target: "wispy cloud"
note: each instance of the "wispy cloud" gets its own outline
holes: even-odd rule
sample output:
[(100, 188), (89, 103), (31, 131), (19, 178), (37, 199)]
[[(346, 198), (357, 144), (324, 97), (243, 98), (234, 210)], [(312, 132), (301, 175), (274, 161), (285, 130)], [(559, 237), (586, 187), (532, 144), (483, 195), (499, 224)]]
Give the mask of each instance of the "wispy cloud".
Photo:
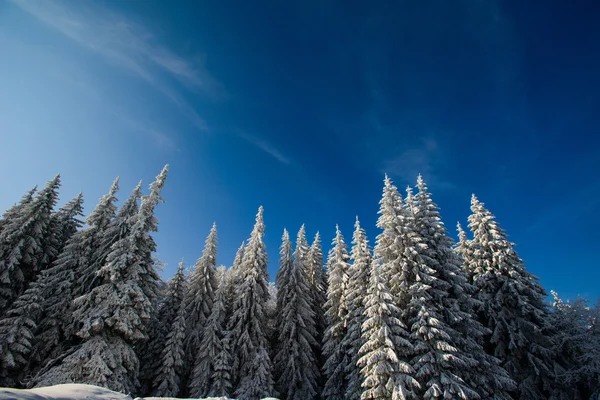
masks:
[(265, 140), (249, 134), (245, 133), (239, 133), (239, 136), (250, 143), (268, 154), (280, 162), (287, 165), (291, 165), (291, 160), (283, 154), (276, 148)]
[(219, 96), (223, 91), (221, 86), (206, 70), (202, 65), (193, 64), (162, 45), (150, 31), (140, 24), (112, 11), (88, 2), (71, 2), (50, 0), (46, 1), (26, 0), (11, 0), (20, 8), (42, 22), (54, 28), (75, 42), (89, 50), (96, 53), (115, 65), (129, 71), (150, 84), (176, 105), (197, 129), (207, 130), (206, 122), (179, 93), (173, 79), (187, 90), (199, 91), (210, 96)]

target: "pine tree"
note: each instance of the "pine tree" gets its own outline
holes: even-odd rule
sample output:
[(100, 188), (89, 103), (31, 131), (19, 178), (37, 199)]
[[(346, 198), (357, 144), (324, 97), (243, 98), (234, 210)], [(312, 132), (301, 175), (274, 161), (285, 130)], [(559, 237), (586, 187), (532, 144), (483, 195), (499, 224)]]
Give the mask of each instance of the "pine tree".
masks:
[(381, 267), (383, 260), (376, 246), (365, 303), (365, 315), (366, 319), (362, 326), (362, 336), (364, 343), (360, 349), (360, 357), (358, 362), (364, 379), (362, 386), (364, 390), (361, 396), (362, 400), (373, 400), (377, 399), (388, 400), (418, 399), (416, 393), (420, 386), (414, 377), (415, 372), (409, 363), (405, 361), (413, 352), (412, 345), (408, 339), (409, 334), (405, 327), (396, 315), (400, 315), (400, 310), (395, 306), (396, 301), (393, 297), (389, 289), (384, 271)]
[(24, 292), (30, 282), (34, 280), (36, 274), (45, 267), (51, 258), (55, 256), (56, 250), (47, 243), (48, 234), (51, 218), (51, 214), (57, 200), (57, 192), (60, 185), (60, 176), (58, 175), (47, 183), (45, 188), (39, 192), (31, 201), (23, 205), (16, 215), (7, 220), (0, 234), (0, 318), (9, 309), (13, 301)]
[(360, 350), (363, 344), (361, 328), (366, 319), (364, 299), (369, 286), (369, 276), (372, 259), (365, 231), (361, 227), (357, 216), (355, 224), (355, 228), (350, 256), (352, 263), (349, 270), (348, 290), (348, 294), (346, 298), (348, 313), (347, 331), (342, 341), (342, 347), (348, 349), (351, 361), (348, 366), (346, 373), (348, 377), (348, 387), (346, 391), (346, 398), (359, 400), (363, 391), (361, 387), (363, 380), (358, 363), (360, 356)]
[[(282, 237), (282, 243), (280, 249), (279, 268), (277, 272), (275, 282), (277, 289), (276, 312), (276, 326), (278, 331), (285, 323), (283, 314), (286, 303), (287, 292), (283, 288), (288, 288), (291, 276), (293, 266), (292, 243), (290, 239), (288, 231), (285, 228)], [(276, 362), (274, 364), (274, 376), (276, 377), (280, 376), (282, 372)], [(280, 345), (278, 339), (275, 348), (275, 354), (279, 353), (283, 344)]]
[[(190, 278), (190, 282), (187, 295), (184, 300), (184, 304), (188, 326), (184, 343), (187, 359), (187, 370), (184, 372), (187, 377), (190, 374), (193, 367), (199, 361), (197, 352), (201, 345), (202, 335), (208, 318), (212, 309), (215, 293), (218, 283), (216, 279), (217, 231), (216, 224), (213, 224), (210, 232), (205, 242), (205, 246), (201, 257), (197, 260)], [(197, 385), (193, 382), (189, 382), (187, 386)], [(209, 389), (206, 386), (204, 390)]]
[(61, 363), (39, 374), (33, 383), (38, 386), (68, 382), (89, 383), (128, 393), (135, 390), (138, 384), (138, 373), (139, 361), (131, 346), (146, 339), (145, 324), (148, 320), (152, 311), (152, 299), (156, 292), (152, 285), (152, 280), (157, 278), (151, 252), (155, 249), (149, 232), (156, 229), (156, 221), (153, 216), (154, 207), (161, 199), (160, 194), (166, 178), (167, 166), (164, 167), (154, 183), (150, 185), (151, 193), (143, 198), (137, 219), (128, 236), (122, 238), (113, 245), (104, 265), (98, 272), (101, 282), (90, 292), (76, 299), (74, 303), (75, 309), (73, 315), (76, 320), (81, 321), (81, 328), (76, 334), (84, 341), (75, 351), (64, 358)]
[(598, 339), (593, 337), (591, 328), (594, 324), (592, 311), (586, 299), (579, 297), (572, 301), (562, 301), (556, 292), (551, 291), (554, 301), (548, 321), (548, 329), (551, 333), (552, 351), (560, 367), (555, 370), (557, 383), (555, 390), (552, 394), (552, 399), (589, 399), (600, 387), (600, 349)]
[(37, 185), (21, 197), (19, 202), (15, 204), (5, 211), (0, 220), (0, 233), (4, 227), (8, 223), (21, 213), (23, 208), (32, 201), (37, 190)]
[[(43, 318), (39, 321), (32, 355), (29, 360), (28, 370), (34, 375), (42, 366), (62, 354), (77, 341), (73, 336), (74, 330), (72, 314), (73, 310), (72, 303), (75, 297), (76, 279), (76, 274), (80, 267), (89, 261), (89, 252), (95, 247), (93, 238), (97, 231), (108, 223), (116, 208), (113, 204), (115, 200), (114, 195), (118, 189), (118, 177), (113, 183), (108, 194), (104, 195), (90, 215), (87, 220), (89, 228), (74, 233), (66, 241), (61, 252), (50, 268), (43, 271), (39, 279), (43, 300)], [(72, 207), (66, 207), (63, 226), (72, 231), (79, 225), (79, 221), (71, 216), (79, 216), (76, 200)]]
[(327, 379), (323, 391), (323, 397), (330, 400), (345, 399), (347, 383), (346, 371), (351, 361), (346, 348), (342, 348), (342, 341), (347, 331), (347, 322), (348, 314), (347, 303), (349, 272), (349, 257), (346, 244), (338, 226), (336, 226), (336, 235), (332, 243), (332, 248), (329, 253), (327, 265), (329, 273), (328, 282), (327, 301), (325, 305), (325, 313), (328, 323), (324, 338), (323, 353), (327, 360), (324, 367), (324, 371)]
[(423, 178), (419, 176), (417, 182), (418, 192), (411, 205), (407, 203), (407, 209), (412, 216), (415, 230), (425, 247), (420, 248), (421, 263), (415, 271), (419, 271), (412, 283), (411, 290), (415, 290), (418, 296), (413, 297), (412, 302), (415, 306), (413, 316), (417, 316), (416, 322), (412, 322), (413, 336), (421, 339), (416, 346), (418, 352), (415, 367), (419, 372), (421, 384), (430, 388), (431, 393), (438, 393), (455, 398), (476, 399), (480, 396), (509, 399), (508, 391), (514, 389), (514, 384), (506, 372), (498, 366), (499, 361), (486, 355), (482, 346), (476, 341), (481, 339), (486, 331), (472, 316), (473, 302), (470, 296), (473, 288), (467, 284), (467, 279), (460, 267), (460, 261), (452, 249), (453, 243), (439, 215), (439, 208), (432, 200)]
[[(244, 253), (245, 249), (245, 245), (243, 242), (238, 249), (235, 256), (234, 261), (232, 266), (228, 269), (226, 278), (227, 284), (226, 307), (226, 317), (227, 325), (229, 328), (229, 321), (231, 320), (233, 312), (233, 305), (237, 288), (241, 285), (241, 279), (240, 268)], [(232, 343), (230, 337), (230, 345)]]
[(226, 335), (226, 302), (227, 288), (224, 275), (222, 275), (217, 289), (215, 293), (214, 303), (210, 314), (206, 322), (199, 348), (198, 349), (196, 361), (190, 381), (190, 393), (192, 397), (221, 396), (229, 396), (231, 389), (231, 384), (229, 371), (230, 365), (223, 364), (231, 358), (229, 352)]
[[(288, 269), (289, 278), (280, 280), (281, 285), (278, 289), (278, 304), (281, 313), (278, 327), (279, 337), (279, 349), (274, 361), (278, 373), (277, 380), (277, 390), (287, 400), (298, 400), (314, 398), (317, 393), (318, 366), (314, 350), (316, 346), (316, 329), (307, 275), (306, 266), (308, 259), (309, 250), (305, 235), (305, 228), (303, 224), (298, 233), (292, 269)], [(289, 256), (283, 253), (288, 251), (285, 232), (282, 247), (282, 261), (289, 264)]]
[[(187, 284), (184, 273), (184, 262), (182, 258), (179, 264), (176, 274), (168, 283), (167, 293), (164, 300), (160, 303), (155, 319), (155, 323), (151, 325), (148, 333), (149, 339), (145, 344), (139, 357), (141, 369), (140, 372), (140, 381), (141, 385), (140, 392), (146, 394), (150, 393), (154, 382), (159, 379), (158, 374), (163, 374), (163, 380), (165, 368), (163, 365), (163, 352), (170, 333), (178, 330), (182, 325), (181, 320), (175, 325), (175, 321), (182, 307), (183, 299), (187, 291)], [(177, 338), (173, 338), (171, 346), (175, 346)]]
[[(55, 257), (59, 255), (67, 242), (78, 230), (84, 224), (79, 218), (83, 216), (83, 194), (79, 193), (76, 197), (62, 207), (56, 212), (51, 215), (49, 230), (48, 234), (51, 238), (52, 245), (55, 252)], [(53, 258), (50, 262), (51, 264), (54, 260)]]
[(232, 318), (230, 323), (233, 341), (233, 379), (238, 382), (235, 394), (239, 400), (252, 400), (268, 396), (273, 394), (272, 366), (268, 351), (268, 344), (265, 331), (265, 305), (269, 295), (268, 291), (267, 256), (263, 239), (264, 234), (263, 209), (261, 205), (258, 212), (255, 225), (245, 250), (240, 269), (240, 284), (236, 289)]
[(545, 399), (552, 390), (553, 370), (549, 339), (541, 332), (547, 317), (547, 310), (544, 301), (545, 291), (534, 276), (528, 272), (514, 249), (514, 244), (508, 241), (505, 233), (497, 224), (493, 215), (473, 195), (471, 203), (472, 214), (469, 218), (469, 225), (474, 237), (469, 246), (472, 254), (465, 258), (466, 271), (472, 271), (474, 284), (477, 289), (475, 297), (480, 303), (477, 309), (478, 318), (492, 333), (486, 336), (485, 350), (499, 359), (502, 366), (518, 384), (516, 399)]
[(317, 343), (314, 350), (319, 367), (319, 392), (321, 392), (324, 385), (324, 377), (321, 372), (326, 361), (322, 350), (323, 339), (327, 326), (324, 307), (327, 300), (327, 273), (324, 267), (323, 254), (320, 234), (318, 231), (315, 236), (308, 255), (307, 270), (308, 279), (310, 287), (311, 297), (313, 303), (312, 308), (315, 313), (315, 319), (317, 334), (315, 338)]
[(185, 357), (183, 341), (184, 341), (186, 329), (186, 322), (184, 310), (180, 308), (167, 336), (157, 376), (154, 382), (155, 388), (154, 395), (158, 397), (177, 397), (181, 391), (181, 375), (183, 371)]
[(34, 281), (25, 292), (16, 299), (11, 308), (0, 321), (0, 386), (7, 387), (11, 387), (20, 386), (20, 382), (25, 376), (25, 367), (33, 345), (34, 334), (36, 327), (35, 321), (39, 319), (42, 313), (42, 299), (38, 282)]
[[(117, 202), (116, 194), (119, 189), (119, 176), (113, 182), (108, 193), (102, 196), (95, 208), (85, 221), (89, 228), (80, 233), (80, 239), (79, 254), (73, 256), (73, 265), (65, 268), (74, 269), (75, 280), (73, 294), (75, 298), (88, 293), (99, 283), (98, 271), (104, 263), (112, 245), (116, 240), (107, 241), (107, 238), (114, 236), (109, 234), (110, 229), (116, 225), (117, 221), (128, 220), (132, 226), (138, 211), (137, 202), (141, 195), (141, 185), (137, 186), (130, 197), (124, 204), (115, 221), (117, 207), (115, 203)], [(127, 236), (125, 231), (119, 238)], [(135, 205), (132, 210), (131, 203)]]

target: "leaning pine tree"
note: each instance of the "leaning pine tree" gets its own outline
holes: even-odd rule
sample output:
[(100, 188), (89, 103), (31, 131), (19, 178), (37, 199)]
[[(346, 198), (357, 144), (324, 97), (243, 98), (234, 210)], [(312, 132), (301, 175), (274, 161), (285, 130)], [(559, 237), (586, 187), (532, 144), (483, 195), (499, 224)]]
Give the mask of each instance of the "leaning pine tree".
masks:
[(139, 362), (132, 346), (146, 339), (145, 324), (151, 315), (153, 290), (149, 286), (150, 278), (155, 278), (156, 272), (150, 274), (149, 269), (153, 267), (151, 254), (153, 241), (150, 236), (150, 226), (156, 223), (153, 215), (155, 206), (161, 199), (160, 194), (166, 178), (167, 165), (151, 186), (151, 193), (143, 199), (136, 221), (129, 234), (114, 244), (104, 266), (97, 272), (102, 282), (90, 292), (76, 299), (74, 317), (82, 326), (76, 334), (84, 341), (77, 350), (63, 359), (61, 363), (35, 378), (34, 385), (43, 386), (69, 382), (78, 382), (96, 385), (127, 393), (135, 391), (138, 385), (138, 372)]
[(350, 266), (348, 262), (349, 258), (347, 247), (340, 229), (336, 225), (336, 235), (333, 241), (333, 246), (329, 253), (328, 262), (328, 282), (327, 301), (325, 305), (325, 313), (328, 324), (324, 337), (323, 353), (326, 358), (324, 369), (326, 380), (323, 392), (323, 397), (332, 400), (345, 399), (347, 383), (346, 371), (351, 361), (347, 349), (342, 347), (342, 341), (346, 333), (348, 313), (347, 304), (349, 273)]
[(514, 249), (514, 244), (508, 241), (506, 234), (497, 224), (494, 217), (473, 194), (471, 205), (472, 214), (469, 218), (469, 226), (473, 234), (473, 240), (469, 242), (470, 254), (464, 258), (465, 270), (471, 272), (476, 291), (475, 297), (479, 304), (476, 310), (479, 320), (492, 332), (485, 339), (485, 348), (488, 353), (500, 359), (502, 367), (507, 370), (517, 384), (516, 398), (524, 400), (547, 399), (552, 389), (554, 376), (550, 340), (541, 332), (547, 317), (547, 310), (544, 301), (546, 292), (533, 275), (526, 271), (522, 261)]
[[(317, 391), (318, 367), (314, 349), (316, 345), (316, 327), (310, 294), (306, 267), (309, 250), (305, 235), (305, 229), (303, 224), (298, 233), (292, 268), (289, 272), (289, 277), (278, 288), (278, 308), (280, 309), (278, 329), (278, 352), (274, 361), (278, 373), (277, 380), (277, 391), (288, 400), (298, 400), (315, 398)], [(284, 247), (286, 238), (284, 233)]]
[(263, 207), (261, 206), (256, 217), (256, 223), (247, 244), (239, 270), (239, 285), (236, 289), (233, 307), (233, 314), (230, 322), (231, 330), (233, 362), (233, 377), (237, 385), (235, 396), (240, 400), (252, 400), (273, 395), (272, 363), (269, 355), (266, 329), (265, 306), (269, 296), (268, 287), (267, 256), (263, 239), (265, 228), (263, 218)]

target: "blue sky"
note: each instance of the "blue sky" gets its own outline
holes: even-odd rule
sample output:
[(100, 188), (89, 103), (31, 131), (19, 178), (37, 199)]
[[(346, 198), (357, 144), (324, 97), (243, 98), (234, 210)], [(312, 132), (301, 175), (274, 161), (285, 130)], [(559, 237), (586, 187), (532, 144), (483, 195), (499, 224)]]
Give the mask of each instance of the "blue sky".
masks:
[(388, 173), (400, 188), (415, 182), (418, 172), (424, 176), (452, 234), (457, 220), (466, 223), (472, 191), (487, 205), (516, 244), (529, 269), (563, 296), (600, 297), (597, 251), (600, 238), (596, 208), (600, 205), (600, 117), (599, 6), (591, 2), (546, 1), (543, 8), (517, 1), (350, 2), (318, 1), (295, 2), (265, 1), (111, 2), (10, 0), (0, 4), (0, 167), (3, 171), (0, 209), (4, 210), (35, 184), (42, 184), (59, 171), (63, 176), (62, 203), (83, 190), (88, 213), (116, 176), (121, 175), (120, 199), (124, 199), (141, 177), (147, 186), (167, 161), (172, 167), (164, 193), (166, 203), (157, 208), (159, 256), (168, 263), (163, 276), (171, 276), (181, 256), (189, 266), (199, 256), (213, 220), (217, 222), (220, 238), (219, 263), (229, 265), (239, 244), (249, 235), (258, 205), (264, 205), (271, 278), (275, 273), (281, 234), (284, 226), (294, 234), (304, 222), (311, 237), (319, 229), (328, 248), (338, 223), (350, 243), (355, 215), (360, 217), (372, 243), (378, 233), (375, 226), (384, 173)]

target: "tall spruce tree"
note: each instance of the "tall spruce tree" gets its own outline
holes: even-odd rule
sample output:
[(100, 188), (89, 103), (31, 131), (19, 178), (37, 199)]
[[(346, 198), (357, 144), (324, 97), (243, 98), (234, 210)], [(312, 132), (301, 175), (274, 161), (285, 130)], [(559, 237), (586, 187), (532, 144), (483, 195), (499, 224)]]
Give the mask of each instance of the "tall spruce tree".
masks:
[(346, 298), (348, 313), (347, 331), (342, 341), (342, 347), (348, 349), (350, 356), (350, 362), (346, 371), (348, 382), (348, 386), (346, 392), (346, 398), (349, 399), (359, 400), (363, 391), (362, 386), (363, 380), (358, 363), (360, 356), (360, 350), (364, 341), (362, 337), (362, 333), (361, 328), (366, 319), (365, 306), (365, 298), (369, 285), (369, 277), (372, 260), (371, 253), (365, 231), (361, 227), (357, 216), (356, 220), (350, 256), (352, 263), (349, 270), (348, 290), (348, 294)]
[(153, 383), (155, 387), (154, 395), (158, 397), (177, 397), (181, 392), (181, 376), (183, 372), (185, 359), (184, 344), (183, 345), (186, 331), (186, 322), (184, 310), (180, 307), (167, 335), (165, 345), (161, 355), (158, 373)]
[[(187, 290), (187, 284), (184, 273), (184, 262), (182, 258), (174, 277), (167, 283), (167, 292), (164, 299), (159, 305), (156, 315), (154, 324), (150, 325), (148, 334), (149, 338), (144, 347), (142, 353), (139, 357), (140, 361), (140, 392), (146, 394), (152, 393), (151, 387), (155, 389), (161, 386), (154, 383), (158, 381), (165, 382), (160, 390), (164, 394), (169, 388), (168, 383), (172, 382), (173, 374), (177, 374), (177, 380), (181, 377), (183, 364), (175, 366), (170, 359), (164, 359), (164, 351), (169, 335), (172, 335), (170, 346), (172, 351), (177, 352), (181, 350), (177, 348), (179, 337), (175, 335), (184, 325), (185, 321), (174, 322), (182, 309), (182, 303)], [(163, 364), (171, 362), (169, 366)]]
[(351, 361), (347, 349), (342, 347), (342, 341), (347, 331), (347, 325), (348, 311), (347, 304), (349, 273), (350, 266), (348, 262), (349, 258), (347, 247), (340, 229), (336, 225), (336, 235), (332, 243), (332, 248), (329, 253), (327, 265), (328, 269), (328, 280), (327, 301), (325, 305), (325, 313), (328, 324), (324, 337), (323, 353), (326, 358), (324, 370), (327, 379), (323, 390), (323, 397), (332, 400), (345, 399), (347, 384), (346, 371)]
[(81, 328), (76, 334), (84, 341), (75, 351), (64, 358), (61, 363), (39, 374), (33, 382), (37, 386), (69, 382), (88, 383), (127, 393), (135, 391), (138, 384), (138, 371), (139, 361), (131, 346), (146, 339), (145, 325), (152, 311), (152, 299), (156, 292), (152, 285), (152, 280), (157, 278), (151, 254), (155, 246), (149, 232), (156, 229), (156, 221), (153, 215), (154, 208), (161, 199), (160, 194), (165, 182), (168, 169), (166, 165), (151, 186), (151, 193), (144, 197), (134, 225), (128, 235), (122, 238), (113, 245), (104, 265), (98, 272), (101, 281), (91, 292), (77, 298), (74, 303), (75, 309), (73, 315), (76, 320), (81, 321)]
[(56, 212), (51, 215), (49, 230), (49, 234), (55, 254), (53, 258), (50, 260), (50, 264), (54, 262), (55, 258), (59, 255), (67, 242), (78, 230), (84, 224), (80, 219), (83, 215), (83, 194), (79, 193), (76, 197), (63, 206)]
[(194, 397), (221, 396), (228, 396), (231, 391), (231, 379), (229, 371), (230, 365), (224, 364), (231, 359), (227, 342), (226, 321), (226, 304), (227, 288), (225, 280), (225, 275), (222, 274), (215, 294), (214, 301), (211, 312), (208, 317), (203, 333), (195, 364), (190, 381), (190, 394)]
[(380, 248), (376, 247), (369, 280), (367, 294), (364, 299), (365, 309), (365, 321), (361, 328), (362, 336), (364, 343), (359, 350), (360, 357), (358, 363), (363, 378), (361, 400), (392, 400), (417, 399), (417, 391), (420, 387), (418, 381), (414, 378), (415, 372), (407, 360), (413, 352), (412, 345), (408, 339), (409, 333), (398, 317), (400, 311), (395, 304), (397, 303), (390, 291), (388, 285), (388, 277), (384, 276), (384, 269), (382, 268), (383, 258), (379, 252)]
[(536, 278), (526, 270), (522, 261), (514, 249), (514, 244), (508, 241), (506, 234), (497, 224), (494, 217), (473, 194), (471, 202), (472, 214), (469, 218), (469, 226), (473, 234), (473, 239), (469, 244), (470, 254), (464, 258), (465, 270), (472, 271), (473, 284), (477, 287), (475, 297), (479, 304), (476, 310), (479, 319), (491, 332), (485, 339), (485, 348), (488, 353), (500, 359), (502, 367), (507, 370), (518, 386), (516, 395), (517, 399), (546, 399), (552, 391), (553, 381), (553, 366), (549, 340), (542, 331), (547, 318), (547, 309), (544, 300), (546, 293)]
[(268, 350), (268, 343), (265, 330), (265, 306), (269, 295), (268, 291), (267, 256), (263, 239), (264, 234), (263, 207), (261, 206), (256, 217), (256, 223), (246, 247), (240, 267), (239, 276), (240, 284), (236, 288), (232, 318), (230, 324), (234, 342), (232, 346), (233, 362), (233, 376), (238, 385), (234, 395), (241, 400), (253, 400), (272, 395), (273, 391), (272, 365)]
[(486, 331), (480, 323), (472, 318), (473, 302), (470, 295), (472, 289), (460, 267), (460, 260), (452, 250), (453, 242), (440, 218), (438, 206), (433, 202), (423, 178), (419, 176), (417, 182), (418, 192), (411, 204), (407, 204), (407, 209), (413, 218), (415, 231), (424, 246), (420, 252), (422, 262), (411, 286), (418, 294), (418, 299), (413, 295), (412, 302), (415, 306), (413, 317), (417, 316), (413, 323), (413, 337), (419, 338), (415, 367), (424, 367), (425, 371), (417, 369), (422, 384), (429, 388), (433, 394), (440, 393), (447, 397), (467, 399), (488, 398), (511, 399), (507, 391), (514, 389), (514, 385), (506, 371), (499, 367), (499, 361), (487, 355), (479, 343)]
[[(282, 282), (278, 289), (278, 304), (280, 312), (278, 330), (279, 334), (278, 341), (279, 347), (274, 362), (278, 373), (277, 378), (277, 390), (286, 400), (299, 400), (313, 398), (317, 395), (317, 380), (319, 375), (318, 370), (317, 359), (314, 353), (316, 332), (315, 315), (311, 308), (312, 302), (306, 267), (308, 261), (309, 249), (305, 234), (305, 228), (303, 224), (298, 233), (292, 268), (290, 269), (288, 278)], [(284, 232), (284, 242), (282, 246), (282, 253), (286, 247), (286, 238)], [(282, 254), (282, 258), (287, 262), (287, 256)]]
[(60, 185), (60, 176), (58, 175), (47, 183), (45, 188), (39, 191), (31, 201), (25, 203), (10, 219), (5, 221), (3, 228), (0, 232), (0, 318), (9, 309), (15, 299), (24, 292), (30, 282), (34, 280), (37, 273), (46, 267), (51, 259), (56, 256), (56, 250), (49, 242), (49, 234), (52, 212), (56, 202)]
[(41, 317), (43, 310), (41, 306), (42, 298), (39, 282), (35, 281), (29, 285), (28, 289), (15, 300), (9, 310), (0, 320), (0, 386), (7, 387), (20, 387), (29, 372), (26, 366), (32, 350), (37, 320)]
[[(209, 234), (206, 239), (204, 249), (202, 255), (197, 261), (191, 274), (189, 287), (184, 302), (186, 316), (186, 320), (188, 324), (184, 344), (187, 358), (186, 362), (187, 366), (185, 373), (186, 377), (190, 374), (194, 365), (200, 362), (198, 359), (198, 349), (200, 349), (203, 332), (208, 318), (211, 312), (218, 283), (216, 275), (217, 237), (217, 231), (216, 224), (213, 224)], [(187, 387), (196, 387), (196, 383), (190, 381)], [(208, 387), (202, 389), (205, 391)]]
[(327, 300), (327, 273), (324, 267), (323, 253), (322, 249), (320, 233), (317, 231), (309, 251), (307, 266), (307, 274), (310, 287), (311, 297), (313, 303), (312, 308), (315, 313), (315, 320), (317, 333), (316, 338), (317, 343), (314, 350), (319, 367), (319, 392), (322, 391), (324, 384), (324, 377), (322, 373), (326, 358), (324, 357), (322, 347), (324, 334), (327, 327), (327, 321), (325, 315), (325, 304)]

